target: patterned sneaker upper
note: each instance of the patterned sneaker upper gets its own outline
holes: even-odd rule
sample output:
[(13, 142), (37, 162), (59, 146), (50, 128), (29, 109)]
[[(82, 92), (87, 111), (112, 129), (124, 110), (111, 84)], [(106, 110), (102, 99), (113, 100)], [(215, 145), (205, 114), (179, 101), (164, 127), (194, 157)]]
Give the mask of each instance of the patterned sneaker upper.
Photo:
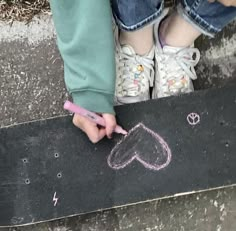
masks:
[(155, 80), (153, 92), (152, 97), (154, 98), (158, 98), (190, 92), (194, 91), (192, 81), (193, 80), (197, 79), (196, 73), (193, 66), (196, 66), (200, 58), (200, 53), (198, 49), (189, 47), (184, 48), (167, 46), (162, 47), (159, 41), (158, 33), (158, 29), (159, 25), (157, 23), (155, 26), (155, 35), (156, 43), (155, 58), (156, 62), (155, 67)]
[(147, 55), (141, 56), (137, 55), (131, 46), (127, 45), (121, 46), (117, 41), (116, 44), (116, 79), (115, 102), (117, 104), (124, 104), (137, 102), (146, 100), (150, 99), (150, 92), (149, 90), (150, 86), (153, 86), (154, 76), (154, 59), (155, 47)]

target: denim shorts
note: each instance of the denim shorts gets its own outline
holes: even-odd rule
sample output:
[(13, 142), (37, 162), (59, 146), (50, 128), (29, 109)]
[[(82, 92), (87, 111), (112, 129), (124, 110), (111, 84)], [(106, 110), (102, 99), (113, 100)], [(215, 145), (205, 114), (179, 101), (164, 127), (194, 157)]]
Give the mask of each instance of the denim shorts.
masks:
[[(204, 34), (212, 37), (221, 30), (225, 26), (236, 17), (236, 7), (226, 7), (219, 3), (220, 2), (209, 3), (208, 0), (180, 0), (177, 6), (177, 12), (181, 15), (189, 22), (198, 29)], [(132, 31), (139, 29), (147, 25), (155, 22), (162, 13), (164, 6), (164, 0), (111, 0), (113, 14), (117, 24), (121, 30)]]

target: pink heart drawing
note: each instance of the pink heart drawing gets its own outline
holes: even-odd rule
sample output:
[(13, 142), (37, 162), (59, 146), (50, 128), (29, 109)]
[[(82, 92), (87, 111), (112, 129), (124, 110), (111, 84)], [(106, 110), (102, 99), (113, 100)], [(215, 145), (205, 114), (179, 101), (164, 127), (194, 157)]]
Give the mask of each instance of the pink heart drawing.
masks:
[(154, 132), (150, 129), (145, 126), (141, 123), (137, 125), (129, 131), (128, 135), (123, 138), (112, 150), (107, 160), (108, 165), (113, 169), (123, 169), (133, 161), (136, 160), (142, 164), (146, 168), (152, 170), (157, 171), (164, 168), (169, 165), (172, 156), (171, 151), (168, 145), (161, 136)]

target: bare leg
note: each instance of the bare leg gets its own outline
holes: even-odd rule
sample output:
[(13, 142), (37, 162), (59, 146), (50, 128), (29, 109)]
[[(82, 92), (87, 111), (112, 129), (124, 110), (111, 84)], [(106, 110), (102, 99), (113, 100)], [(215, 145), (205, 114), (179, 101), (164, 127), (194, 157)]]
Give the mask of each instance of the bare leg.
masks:
[(192, 45), (196, 38), (198, 38), (201, 34), (196, 28), (175, 12), (162, 22), (159, 35), (161, 40), (166, 44), (170, 46), (177, 47), (187, 47), (191, 45)]
[(151, 25), (152, 26), (147, 26), (139, 30), (133, 32), (121, 31), (120, 32), (120, 38), (119, 38), (121, 45), (130, 45), (138, 55), (144, 55), (148, 53), (150, 51), (154, 44), (153, 33), (153, 26)]

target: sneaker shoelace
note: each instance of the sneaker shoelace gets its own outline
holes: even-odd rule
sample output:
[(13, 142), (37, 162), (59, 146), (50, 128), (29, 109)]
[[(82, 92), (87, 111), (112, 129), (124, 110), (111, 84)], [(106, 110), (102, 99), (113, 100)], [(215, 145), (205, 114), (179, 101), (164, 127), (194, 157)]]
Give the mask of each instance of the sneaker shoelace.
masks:
[(197, 79), (196, 73), (194, 69), (198, 62), (200, 58), (200, 53), (198, 49), (194, 48), (185, 48), (175, 53), (166, 53), (158, 54), (157, 59), (160, 66), (158, 69), (161, 73), (161, 84), (164, 89), (164, 94), (168, 96), (170, 94), (175, 94), (188, 91), (188, 87), (190, 79), (194, 80)]
[[(154, 60), (149, 59), (141, 56), (135, 55), (131, 55), (124, 53), (119, 53), (119, 62), (117, 62), (119, 75), (117, 81), (117, 90), (119, 95), (126, 96), (136, 96), (142, 94), (146, 90), (147, 86), (145, 76), (147, 76), (149, 83), (151, 87), (153, 86), (154, 76)], [(151, 73), (147, 73), (145, 72), (150, 72)]]

